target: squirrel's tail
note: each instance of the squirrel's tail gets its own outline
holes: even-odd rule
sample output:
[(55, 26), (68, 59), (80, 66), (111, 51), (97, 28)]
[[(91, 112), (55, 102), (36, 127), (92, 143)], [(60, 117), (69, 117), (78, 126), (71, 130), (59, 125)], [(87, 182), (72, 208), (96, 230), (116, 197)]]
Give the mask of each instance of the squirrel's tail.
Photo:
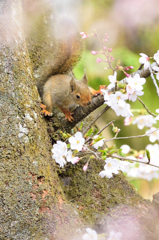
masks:
[(81, 57), (83, 49), (83, 43), (80, 35), (75, 25), (72, 21), (68, 19), (62, 18), (56, 23), (55, 24), (54, 35), (54, 39), (56, 39), (55, 47), (56, 49), (56, 56), (54, 60), (54, 65), (52, 68), (51, 75), (62, 74), (67, 72), (71, 70), (79, 61)]

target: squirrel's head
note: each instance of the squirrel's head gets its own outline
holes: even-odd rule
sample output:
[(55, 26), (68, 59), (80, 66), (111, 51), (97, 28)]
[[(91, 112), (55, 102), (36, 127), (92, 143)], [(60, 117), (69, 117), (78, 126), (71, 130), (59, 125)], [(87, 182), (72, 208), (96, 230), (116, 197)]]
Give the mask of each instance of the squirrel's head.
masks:
[(87, 77), (86, 73), (85, 73), (81, 81), (77, 80), (76, 80), (73, 76), (70, 82), (71, 94), (74, 101), (77, 105), (80, 105), (84, 107), (88, 106), (91, 102), (91, 94), (88, 86), (87, 85)]

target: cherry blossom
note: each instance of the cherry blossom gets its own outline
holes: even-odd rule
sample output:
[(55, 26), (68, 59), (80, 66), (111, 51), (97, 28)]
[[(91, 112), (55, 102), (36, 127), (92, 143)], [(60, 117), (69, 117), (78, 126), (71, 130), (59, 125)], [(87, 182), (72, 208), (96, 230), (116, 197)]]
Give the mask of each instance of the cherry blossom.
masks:
[(116, 159), (114, 159), (110, 157), (108, 157), (105, 161), (106, 163), (104, 167), (104, 170), (99, 173), (99, 174), (102, 178), (106, 176), (108, 178), (114, 177), (113, 176), (113, 172), (114, 174), (118, 174), (118, 173), (120, 169), (119, 165), (119, 161)]
[(68, 162), (71, 162), (73, 164), (77, 163), (79, 161), (79, 157), (75, 157), (70, 149), (67, 153), (67, 156), (66, 157)]
[(112, 108), (115, 112), (118, 117), (120, 115), (124, 117), (128, 117), (132, 116), (132, 114), (130, 110), (130, 104), (126, 103), (125, 100), (127, 99), (127, 95), (125, 94), (123, 94), (119, 91), (117, 91), (113, 94), (108, 95), (108, 91), (107, 90), (103, 90), (102, 92), (104, 96), (105, 103)]
[(134, 101), (132, 102), (136, 101), (137, 97), (137, 96), (141, 96), (145, 93), (141, 91), (143, 88), (142, 84), (143, 85), (146, 81), (145, 78), (140, 78), (140, 75), (139, 74), (135, 74), (135, 76), (134, 77), (130, 77), (126, 79), (127, 83), (128, 83), (126, 87), (126, 88), (128, 95), (128, 99)]
[(63, 166), (67, 163), (66, 162), (65, 158), (67, 154), (67, 147), (66, 143), (59, 141), (57, 141), (57, 143), (53, 145), (53, 149), (51, 150), (53, 154), (52, 156), (53, 160), (54, 158), (57, 164), (58, 163), (60, 166), (61, 167), (65, 167)]
[(122, 151), (124, 154), (128, 154), (130, 150), (130, 146), (125, 144), (120, 147), (122, 150)]
[(76, 132), (76, 134), (75, 134), (73, 138), (73, 136), (69, 138), (69, 141), (71, 145), (71, 149), (74, 150), (76, 150), (81, 151), (85, 142), (85, 139), (83, 137), (81, 132)]
[(133, 122), (133, 124), (137, 124), (137, 126), (139, 129), (143, 129), (145, 126), (151, 128), (149, 127), (153, 127), (151, 126), (156, 123), (156, 119), (151, 115), (142, 115), (140, 116), (135, 118)]
[(156, 77), (159, 81), (159, 67), (157, 66), (153, 66), (153, 68), (152, 66), (153, 70), (157, 72), (156, 75)]
[(98, 240), (98, 236), (95, 230), (89, 229), (91, 228), (86, 228), (86, 232), (88, 232), (82, 236), (82, 239), (85, 240)]
[(157, 114), (158, 113), (157, 117), (155, 117), (155, 120), (159, 120), (159, 109), (156, 109)]
[(106, 102), (110, 100), (110, 99), (109, 95), (110, 97), (108, 90), (104, 89), (101, 89), (101, 91), (104, 96), (105, 103), (108, 103)]
[(108, 78), (111, 83), (108, 85), (108, 89), (111, 89), (115, 87), (116, 80), (117, 76), (117, 72), (115, 70), (114, 75), (109, 75)]
[(157, 144), (151, 145), (153, 144), (148, 144), (146, 147), (146, 148), (150, 153), (150, 163), (154, 165), (159, 166), (159, 144), (155, 143)]
[(150, 65), (149, 59), (150, 59), (146, 54), (142, 53), (138, 54), (141, 56), (139, 60), (140, 63), (143, 64), (144, 64), (144, 70), (148, 69)]
[(146, 131), (146, 134), (148, 134), (150, 142), (156, 142), (154, 141), (159, 140), (159, 130), (157, 131), (154, 130), (158, 130), (154, 127), (152, 127)]
[(155, 53), (153, 57), (154, 59), (157, 63), (158, 65), (159, 63), (159, 51), (158, 49), (157, 53)]
[(131, 124), (132, 122), (132, 117), (126, 117), (124, 120), (124, 125), (127, 126)]

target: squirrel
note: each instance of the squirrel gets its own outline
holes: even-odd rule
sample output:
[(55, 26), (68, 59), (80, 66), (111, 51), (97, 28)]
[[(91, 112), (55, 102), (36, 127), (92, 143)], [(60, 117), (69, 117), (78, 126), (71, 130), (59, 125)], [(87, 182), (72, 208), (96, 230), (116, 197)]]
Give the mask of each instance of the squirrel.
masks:
[(82, 52), (83, 48), (82, 40), (80, 35), (77, 31), (73, 23), (63, 19), (58, 23), (56, 23), (54, 35), (55, 35), (56, 41), (55, 46), (56, 50), (56, 54), (51, 72), (50, 76), (45, 82), (43, 86), (42, 98), (43, 104), (41, 104), (42, 112), (45, 116), (51, 116), (53, 107), (57, 105), (64, 114), (67, 120), (72, 122), (74, 119), (72, 116), (72, 111), (79, 105), (84, 107), (88, 106), (91, 102), (91, 92), (87, 84), (87, 77), (85, 73), (81, 81), (77, 80), (73, 74), (72, 69), (78, 62), (81, 57)]

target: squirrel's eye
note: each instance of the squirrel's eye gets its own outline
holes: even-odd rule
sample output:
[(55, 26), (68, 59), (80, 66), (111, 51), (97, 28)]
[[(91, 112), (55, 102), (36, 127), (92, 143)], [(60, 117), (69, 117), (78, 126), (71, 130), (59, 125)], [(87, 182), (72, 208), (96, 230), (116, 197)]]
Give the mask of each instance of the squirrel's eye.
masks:
[(79, 99), (80, 99), (80, 97), (77, 93), (76, 98)]

